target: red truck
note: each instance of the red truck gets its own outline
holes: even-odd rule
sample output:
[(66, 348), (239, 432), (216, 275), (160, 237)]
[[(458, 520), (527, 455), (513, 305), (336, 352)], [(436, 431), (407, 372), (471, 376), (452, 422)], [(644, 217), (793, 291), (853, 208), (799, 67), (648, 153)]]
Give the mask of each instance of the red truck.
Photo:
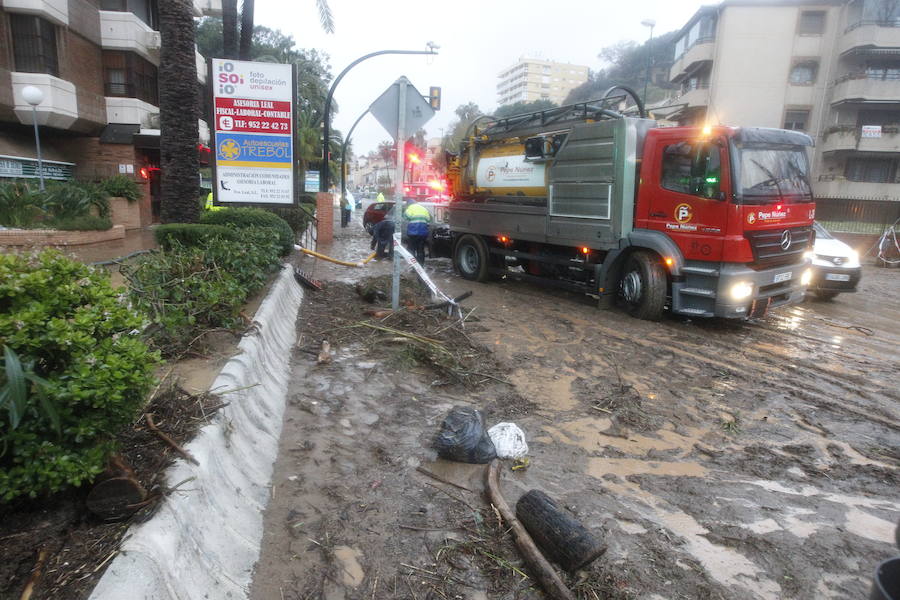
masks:
[(672, 313), (690, 316), (743, 318), (763, 316), (768, 309), (801, 301), (812, 274), (805, 253), (813, 248), (815, 207), (808, 175), (807, 148), (813, 141), (801, 132), (762, 128), (704, 127), (661, 127), (652, 119), (623, 116), (611, 108), (616, 98), (609, 95), (602, 100), (478, 123), (448, 167), (452, 198), (448, 209), (455, 268), (464, 278), (483, 281), (500, 275), (567, 287), (599, 297), (601, 307), (611, 307), (617, 299), (633, 316), (656, 321), (667, 307)]

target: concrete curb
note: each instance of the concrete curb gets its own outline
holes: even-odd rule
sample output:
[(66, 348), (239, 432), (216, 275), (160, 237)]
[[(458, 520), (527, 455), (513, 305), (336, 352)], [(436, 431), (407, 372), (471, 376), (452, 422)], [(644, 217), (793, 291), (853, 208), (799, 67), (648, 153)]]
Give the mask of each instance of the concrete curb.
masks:
[(290, 266), (284, 267), (255, 315), (258, 331), (244, 338), (239, 345), (240, 354), (228, 360), (211, 388), (224, 391), (260, 384), (225, 396), (229, 404), (185, 447), (200, 463), (199, 467), (178, 459), (165, 476), (170, 487), (188, 478), (196, 478), (168, 497), (150, 521), (131, 527), (120, 551), (90, 596), (90, 600), (184, 600), (202, 598), (239, 600), (248, 597), (252, 572), (260, 552), (263, 529), (263, 511), (271, 495), (269, 486), (277, 453), (290, 371), (291, 348), (296, 338), (295, 321), (303, 295)]

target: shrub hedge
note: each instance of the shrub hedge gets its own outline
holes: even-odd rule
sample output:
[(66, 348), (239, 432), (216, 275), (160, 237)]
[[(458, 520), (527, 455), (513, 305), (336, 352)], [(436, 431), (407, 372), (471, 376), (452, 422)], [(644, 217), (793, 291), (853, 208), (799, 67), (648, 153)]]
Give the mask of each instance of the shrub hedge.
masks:
[(263, 227), (275, 229), (277, 233), (281, 251), (281, 255), (287, 255), (292, 251), (295, 241), (294, 232), (286, 220), (267, 210), (256, 208), (242, 207), (240, 208), (226, 208), (216, 211), (206, 211), (201, 216), (201, 223), (213, 225), (225, 225), (237, 228), (256, 227)]
[(154, 236), (158, 244), (164, 249), (169, 250), (174, 248), (199, 246), (214, 238), (220, 238), (232, 240), (237, 238), (235, 230), (224, 225), (190, 224), (175, 223), (156, 226)]
[(0, 345), (4, 350), (4, 368), (0, 370), (0, 390), (17, 387), (13, 353), (35, 379), (28, 379), (26, 389), (18, 388), (27, 401), (23, 405), (11, 400), (11, 394), (0, 394), (0, 500), (7, 501), (25, 495), (32, 497), (88, 481), (101, 472), (113, 447), (112, 436), (135, 419), (153, 382), (153, 372), (158, 358), (138, 336), (146, 318), (126, 301), (126, 296), (111, 286), (107, 274), (66, 258), (52, 249), (36, 254), (0, 254)]

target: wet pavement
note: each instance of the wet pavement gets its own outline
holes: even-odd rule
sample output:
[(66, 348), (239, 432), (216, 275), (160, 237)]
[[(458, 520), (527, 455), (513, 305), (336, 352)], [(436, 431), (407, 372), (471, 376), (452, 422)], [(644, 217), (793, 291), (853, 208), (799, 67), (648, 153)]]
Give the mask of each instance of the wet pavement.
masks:
[[(333, 364), (318, 366), (308, 353), (297, 352), (262, 553), (252, 592), (254, 598), (439, 598), (452, 591), (459, 598), (540, 598), (527, 582), (498, 580), (475, 560), (443, 570), (442, 548), (449, 548), (476, 508), (486, 506), (480, 495), (482, 467), (435, 461), (428, 444), (450, 406), (466, 403), (486, 410), (489, 423), (512, 419), (527, 432), (532, 464), (528, 470), (504, 473), (504, 493), (511, 504), (528, 489), (544, 489), (606, 541), (610, 550), (590, 568), (609, 598), (857, 598), (866, 596), (875, 564), (897, 553), (891, 542), (900, 511), (900, 385), (900, 270), (866, 267), (858, 294), (841, 295), (832, 302), (806, 302), (753, 322), (697, 321), (670, 317), (657, 324), (632, 319), (620, 311), (599, 311), (588, 297), (507, 280), (481, 284), (458, 279), (446, 258), (425, 263), (438, 285), (450, 295), (474, 291), (466, 305), (481, 319), (470, 330), (472, 339), (492, 349), (520, 401), (509, 401), (509, 388), (497, 382), (472, 390), (438, 387), (427, 370), (400, 368), (383, 360), (361, 360), (354, 347), (340, 348)], [(303, 268), (322, 280), (350, 282), (391, 271), (387, 260), (355, 270), (305, 258)], [(353, 225), (320, 251), (343, 260), (362, 260), (370, 251), (356, 211)], [(416, 471), (420, 465), (472, 491), (444, 486)], [(438, 585), (433, 577), (452, 572), (463, 583)], [(322, 331), (300, 331), (307, 341), (321, 338)]]

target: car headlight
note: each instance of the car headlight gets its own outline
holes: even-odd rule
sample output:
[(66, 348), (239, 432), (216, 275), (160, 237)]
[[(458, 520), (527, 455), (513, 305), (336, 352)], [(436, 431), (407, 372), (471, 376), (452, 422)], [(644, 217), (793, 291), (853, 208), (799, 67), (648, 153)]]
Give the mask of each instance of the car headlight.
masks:
[(803, 273), (801, 277), (800, 282), (802, 286), (807, 286), (811, 283), (812, 279), (813, 273), (812, 269), (806, 269)]
[(849, 268), (854, 268), (860, 266), (860, 260), (858, 252), (851, 250), (848, 254), (847, 261), (845, 266)]
[(731, 287), (730, 292), (731, 297), (735, 300), (742, 300), (747, 298), (753, 294), (753, 286), (747, 282), (738, 282)]

